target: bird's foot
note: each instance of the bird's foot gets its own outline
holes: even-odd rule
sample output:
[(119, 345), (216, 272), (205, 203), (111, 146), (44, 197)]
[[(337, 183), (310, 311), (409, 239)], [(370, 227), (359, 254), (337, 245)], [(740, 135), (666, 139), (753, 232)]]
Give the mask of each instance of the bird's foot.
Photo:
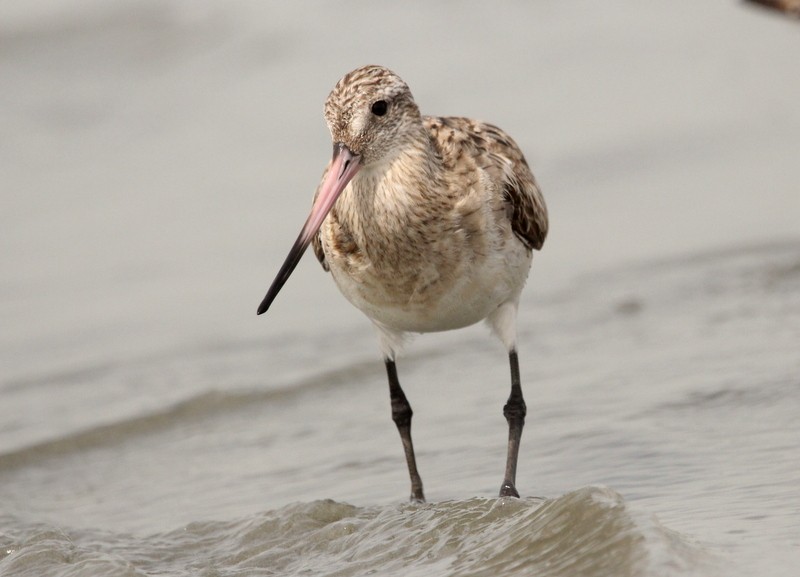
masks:
[(514, 485), (511, 481), (504, 481), (501, 487), (499, 494), (500, 497), (514, 497), (519, 498), (520, 496)]

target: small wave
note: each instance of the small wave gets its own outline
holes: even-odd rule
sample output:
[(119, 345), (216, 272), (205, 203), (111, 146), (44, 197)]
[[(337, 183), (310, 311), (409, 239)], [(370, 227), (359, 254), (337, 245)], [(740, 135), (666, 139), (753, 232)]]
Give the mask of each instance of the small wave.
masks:
[[(663, 527), (651, 516), (633, 513), (620, 495), (604, 487), (586, 487), (554, 499), (473, 499), (429, 504), (360, 509), (346, 504), (328, 501), (292, 505), (248, 521), (233, 531), (226, 526), (227, 537), (211, 553), (213, 557), (200, 561), (194, 568), (216, 566), (222, 574), (249, 574), (258, 570), (281, 575), (386, 575), (419, 576), (444, 575), (501, 577), (518, 575), (563, 576), (616, 575), (686, 575), (706, 567), (709, 555)], [(180, 535), (184, 540), (190, 533), (207, 546), (209, 537), (217, 531), (213, 523), (187, 527)], [(192, 551), (190, 557), (194, 558), (203, 551)]]
[(106, 424), (102, 424), (53, 439), (0, 454), (0, 470), (7, 470), (26, 465), (47, 458), (66, 457), (74, 453), (119, 444), (137, 436), (157, 433), (168, 429), (246, 408), (258, 404), (281, 401), (302, 393), (302, 386), (276, 390), (228, 391), (211, 390), (177, 403), (160, 411), (137, 415)]
[(245, 393), (235, 394), (212, 391), (178, 403), (162, 411), (136, 416), (111, 423), (97, 426), (8, 452), (0, 455), (0, 470), (6, 470), (26, 465), (45, 458), (62, 457), (75, 452), (116, 444), (123, 440), (139, 434), (147, 434), (173, 426), (177, 423), (202, 417), (226, 407), (230, 408), (247, 404), (253, 395)]
[[(0, 566), (16, 566), (24, 560), (28, 571), (53, 574), (50, 563), (60, 563), (62, 575), (89, 574), (78, 572), (72, 562), (92, 567), (92, 558), (136, 574), (189, 575), (380, 576), (419, 576), (446, 575), (495, 577), (533, 575), (545, 577), (616, 576), (657, 576), (709, 574), (711, 554), (663, 527), (651, 516), (633, 512), (618, 493), (603, 487), (585, 487), (554, 499), (472, 499), (431, 504), (362, 508), (329, 500), (295, 504), (238, 521), (194, 523), (179, 530), (142, 539), (124, 535), (59, 535), (59, 539), (43, 539), (41, 530), (14, 546)], [(49, 543), (57, 551), (41, 551)]]
[(333, 386), (343, 386), (357, 382), (370, 382), (379, 376), (380, 363), (364, 362), (321, 372), (301, 379), (281, 388), (233, 390), (210, 390), (178, 402), (164, 409), (131, 416), (109, 423), (100, 424), (0, 454), (0, 471), (20, 467), (45, 458), (63, 457), (76, 452), (111, 446), (141, 435), (148, 435), (190, 423), (225, 415), (257, 406), (292, 401), (301, 395)]

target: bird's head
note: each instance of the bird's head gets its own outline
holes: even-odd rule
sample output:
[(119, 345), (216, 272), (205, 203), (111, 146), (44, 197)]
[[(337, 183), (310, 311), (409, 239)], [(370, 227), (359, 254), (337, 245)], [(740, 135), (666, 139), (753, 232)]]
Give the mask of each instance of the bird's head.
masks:
[(423, 131), (421, 116), (408, 87), (401, 78), (386, 68), (371, 65), (359, 68), (347, 74), (338, 82), (326, 100), (324, 112), (333, 140), (333, 156), (323, 181), (320, 185), (310, 214), (279, 272), (258, 309), (258, 315), (266, 311), (291, 274), (336, 201), (349, 183), (361, 169), (372, 170), (391, 159), (405, 145), (413, 142)]
[(342, 145), (347, 148), (362, 166), (367, 166), (392, 156), (392, 152), (398, 150), (405, 144), (412, 141), (421, 131), (421, 115), (408, 86), (400, 77), (388, 69), (380, 66), (368, 65), (352, 71), (339, 80), (325, 102), (324, 113), (334, 145)]

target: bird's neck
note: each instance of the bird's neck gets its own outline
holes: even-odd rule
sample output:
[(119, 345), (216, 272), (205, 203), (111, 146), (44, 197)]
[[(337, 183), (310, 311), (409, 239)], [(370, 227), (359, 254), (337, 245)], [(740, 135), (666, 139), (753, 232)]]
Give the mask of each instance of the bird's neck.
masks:
[(411, 222), (426, 212), (426, 207), (442, 200), (434, 195), (440, 181), (441, 167), (438, 156), (433, 154), (428, 138), (421, 138), (397, 150), (394, 154), (363, 168), (337, 202), (337, 212), (345, 219), (361, 241), (372, 245), (409, 237)]

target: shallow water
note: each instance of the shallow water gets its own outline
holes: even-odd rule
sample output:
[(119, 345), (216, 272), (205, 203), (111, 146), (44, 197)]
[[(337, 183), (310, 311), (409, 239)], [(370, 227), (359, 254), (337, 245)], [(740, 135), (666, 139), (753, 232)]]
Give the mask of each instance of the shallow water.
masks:
[(29, 528), (23, 548), (8, 558), (7, 571), (41, 570), (44, 555), (48, 561), (79, 568), (76, 574), (113, 575), (171, 574), (176, 575), (429, 575), (433, 574), (480, 575), (592, 575), (691, 574), (700, 567), (711, 568), (715, 563), (702, 551), (686, 543), (652, 519), (630, 511), (621, 496), (608, 489), (587, 487), (549, 501), (525, 500), (470, 499), (423, 505), (403, 505), (361, 508), (328, 500), (294, 504), (239, 520), (195, 522), (179, 530), (147, 537), (132, 546), (130, 537), (83, 531), (62, 532), (38, 528)]
[[(39, 1), (0, 7), (0, 172), (2, 176), (0, 315), (0, 575), (794, 575), (800, 559), (800, 456), (800, 193), (800, 77), (794, 73), (800, 42), (797, 25), (733, 3), (519, 3), (490, 9), (479, 3), (329, 7), (255, 3)], [(525, 149), (549, 201), (554, 231), (536, 261), (520, 310), (520, 363), (529, 412), (517, 476), (523, 499), (496, 499), (505, 457), (508, 368), (502, 348), (480, 327), (416, 339), (397, 367), (414, 412), (414, 438), (429, 504), (407, 505), (408, 481), (373, 333), (308, 257), (265, 318), (254, 311), (304, 217), (329, 149), (320, 110), (326, 93), (343, 72), (369, 61), (392, 66), (410, 83), (424, 111), (484, 117), (508, 129)]]

